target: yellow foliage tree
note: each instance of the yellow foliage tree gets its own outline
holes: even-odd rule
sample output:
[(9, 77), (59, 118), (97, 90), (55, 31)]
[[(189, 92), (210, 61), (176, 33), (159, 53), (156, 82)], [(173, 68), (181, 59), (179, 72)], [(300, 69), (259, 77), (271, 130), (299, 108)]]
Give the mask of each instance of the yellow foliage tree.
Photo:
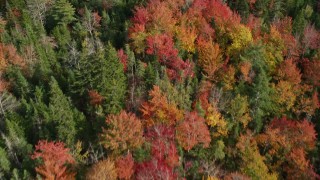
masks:
[(197, 33), (195, 29), (196, 28), (190, 28), (183, 26), (179, 26), (178, 28), (177, 26), (176, 36), (180, 44), (181, 49), (182, 49), (190, 53), (194, 53), (195, 51), (195, 41), (197, 37)]
[(240, 24), (236, 26), (230, 31), (229, 35), (232, 42), (232, 43), (227, 49), (227, 54), (230, 55), (236, 54), (241, 50), (251, 43), (253, 40), (252, 33), (251, 35), (251, 30), (247, 27), (244, 25)]
[(247, 96), (241, 96), (239, 93), (230, 103), (230, 107), (229, 112), (232, 118), (233, 122), (242, 124), (243, 128), (246, 128), (248, 124), (251, 120), (251, 118), (249, 114), (249, 104), (247, 98)]
[(222, 136), (226, 136), (228, 134), (227, 123), (221, 114), (217, 109), (217, 108), (210, 105), (208, 109), (207, 110), (206, 116), (205, 118), (208, 125), (216, 129), (216, 130), (213, 135), (216, 137)]
[(257, 144), (252, 135), (249, 131), (246, 135), (241, 135), (238, 142), (236, 146), (240, 152), (240, 155), (242, 159), (242, 164), (240, 168), (242, 173), (246, 174), (254, 180), (258, 180), (262, 179), (267, 180), (277, 180), (277, 174), (275, 173), (269, 173), (269, 169), (268, 168), (264, 162), (265, 158), (259, 153), (259, 150)]

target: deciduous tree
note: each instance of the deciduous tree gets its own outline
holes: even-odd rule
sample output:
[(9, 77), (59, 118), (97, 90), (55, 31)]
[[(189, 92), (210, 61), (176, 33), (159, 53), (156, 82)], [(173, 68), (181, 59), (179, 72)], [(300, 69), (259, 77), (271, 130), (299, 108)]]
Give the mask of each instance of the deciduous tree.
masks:
[(205, 123), (205, 119), (201, 117), (196, 113), (198, 112), (192, 112), (187, 114), (186, 113), (184, 121), (177, 125), (176, 130), (176, 136), (177, 140), (182, 147), (186, 150), (188, 151), (194, 147), (194, 146), (199, 144), (203, 145), (204, 148), (209, 146), (209, 144), (211, 140), (209, 131), (207, 126)]
[(42, 162), (36, 168), (36, 172), (42, 176), (44, 178), (49, 180), (60, 179), (73, 179), (75, 178), (75, 174), (69, 166), (70, 165), (75, 165), (75, 161), (74, 159), (70, 154), (69, 149), (65, 147), (64, 143), (60, 142), (49, 142), (44, 140), (40, 140), (42, 141), (39, 141), (35, 148), (36, 148), (34, 152), (31, 157), (33, 158), (31, 159), (37, 159), (39, 158)]
[(106, 160), (102, 160), (92, 166), (86, 174), (86, 178), (89, 180), (103, 180), (101, 179), (116, 180), (117, 178), (117, 174), (114, 162), (113, 161), (109, 159), (104, 159)]
[(130, 113), (126, 113), (125, 111), (121, 111), (119, 115), (108, 115), (106, 119), (106, 121), (108, 128), (107, 128), (103, 130), (102, 139), (103, 137), (102, 144), (103, 142), (105, 148), (112, 150), (115, 154), (119, 154), (128, 150), (133, 150), (141, 146), (143, 142), (144, 141), (142, 136), (143, 134), (143, 129), (142, 125), (140, 121), (135, 115)]
[(158, 124), (165, 123), (163, 124), (173, 125), (178, 121), (182, 119), (183, 119), (183, 115), (181, 111), (179, 110), (174, 102), (168, 102), (168, 99), (167, 99), (165, 94), (161, 92), (160, 88), (158, 86), (154, 86), (152, 90), (150, 90), (149, 95), (151, 99), (147, 102), (143, 104), (141, 110), (143, 117), (147, 122), (146, 123), (150, 125), (154, 124)]
[(116, 160), (115, 165), (119, 180), (120, 179), (124, 179), (129, 180), (132, 176), (134, 173), (134, 160), (131, 153), (129, 152), (127, 155), (120, 157)]

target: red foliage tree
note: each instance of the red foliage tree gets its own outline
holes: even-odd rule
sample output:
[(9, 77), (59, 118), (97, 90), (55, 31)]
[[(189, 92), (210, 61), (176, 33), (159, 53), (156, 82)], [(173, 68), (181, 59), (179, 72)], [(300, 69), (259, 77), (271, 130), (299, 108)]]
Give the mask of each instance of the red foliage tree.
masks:
[(255, 40), (257, 40), (261, 38), (261, 26), (262, 22), (261, 22), (260, 18), (255, 17), (254, 15), (250, 14), (247, 21), (247, 25), (248, 29), (249, 27), (252, 33), (253, 37), (255, 37)]
[(287, 137), (290, 143), (291, 144), (295, 146), (293, 147), (301, 147), (307, 150), (312, 150), (315, 146), (316, 136), (316, 132), (314, 128), (314, 124), (313, 124), (307, 120), (300, 121), (288, 120), (288, 119), (284, 117), (279, 119), (275, 119), (270, 123), (269, 128), (274, 129), (279, 129), (281, 133)]
[(214, 18), (216, 24), (219, 26), (224, 27), (222, 26), (228, 27), (232, 27), (235, 25), (240, 24), (241, 19), (239, 15), (233, 12), (232, 11), (229, 7), (220, 0), (209, 0), (205, 10), (203, 11), (205, 11), (204, 15), (208, 22), (210, 22), (211, 19)]
[(198, 144), (203, 144), (204, 147), (208, 147), (211, 140), (210, 135), (208, 128), (205, 123), (205, 119), (201, 117), (197, 114), (198, 113), (194, 111), (185, 115), (185, 120), (176, 126), (176, 136), (177, 140), (182, 147), (186, 150), (188, 151)]
[[(146, 8), (142, 7), (136, 7), (135, 11), (134, 16), (131, 20), (134, 24), (145, 25), (148, 21), (150, 18), (149, 19), (149, 14)], [(132, 32), (135, 32), (134, 29), (130, 29), (134, 31)]]
[(38, 142), (38, 144), (34, 147), (36, 148), (32, 156), (30, 157), (33, 159), (41, 159), (42, 163), (38, 166), (36, 168), (36, 172), (41, 175), (44, 179), (52, 180), (59, 179), (74, 179), (75, 173), (70, 170), (69, 165), (74, 165), (75, 161), (71, 154), (69, 153), (69, 149), (65, 147), (64, 143), (60, 142), (47, 142), (46, 140), (42, 140)]
[(298, 42), (292, 34), (292, 18), (287, 16), (287, 17), (282, 18), (281, 20), (277, 20), (273, 22), (273, 27), (275, 27), (278, 32), (280, 32), (282, 40), (284, 41), (284, 44), (286, 48), (283, 53), (285, 54), (282, 54), (288, 58), (292, 58), (295, 60), (300, 57), (299, 56), (300, 51), (299, 49)]
[(185, 26), (190, 26), (195, 27), (196, 34), (207, 39), (214, 38), (214, 29), (211, 27), (210, 22), (209, 22), (205, 19), (203, 15), (204, 14), (203, 12), (207, 5), (207, 2), (202, 0), (195, 0), (184, 14), (181, 16), (180, 23)]
[(310, 48), (311, 49), (315, 49), (319, 48), (320, 44), (320, 33), (315, 29), (314, 25), (312, 25), (308, 24), (305, 28), (303, 33), (303, 37), (302, 42), (304, 46), (304, 51), (305, 51)]
[(288, 175), (288, 179), (319, 179), (320, 177), (320, 176), (315, 173), (311, 164), (310, 163), (309, 159), (308, 161), (307, 159), (305, 151), (301, 148), (296, 148), (298, 149), (293, 149), (286, 157), (288, 160), (288, 165), (285, 169)]
[(143, 180), (152, 179), (157, 180), (155, 179), (175, 180), (177, 176), (174, 172), (172, 168), (167, 165), (164, 161), (159, 160), (155, 158), (152, 158), (151, 160), (137, 165), (136, 175), (136, 179), (139, 180)]
[(177, 175), (175, 174), (174, 170), (179, 164), (179, 158), (174, 139), (175, 135), (175, 130), (173, 126), (157, 125), (152, 127), (148, 128), (146, 134), (145, 134), (147, 141), (151, 143), (151, 153), (152, 157), (151, 160), (141, 163), (137, 165), (136, 174), (136, 179), (176, 179)]
[(120, 49), (117, 54), (121, 63), (123, 64), (124, 72), (128, 71), (127, 70), (127, 62), (128, 56), (124, 53), (123, 49)]
[(98, 13), (99, 12), (94, 12), (92, 13), (93, 21), (93, 26), (96, 27), (100, 27), (100, 23), (102, 18)]
[(181, 71), (185, 70), (188, 66), (188, 64), (181, 59), (178, 54), (178, 50), (174, 47), (174, 43), (172, 37), (166, 34), (158, 34), (156, 35), (147, 37), (146, 42), (147, 47), (146, 52), (147, 54), (151, 55), (155, 55), (158, 59), (159, 62), (164, 65), (169, 69), (175, 71), (178, 75), (179, 71)]
[(148, 129), (145, 135), (147, 139), (151, 144), (151, 153), (153, 157), (159, 160), (166, 162), (170, 167), (174, 167), (178, 165), (179, 164), (179, 160), (176, 148), (174, 139), (175, 135), (175, 130), (173, 126), (158, 125), (152, 127)]
[(320, 70), (319, 72), (320, 66), (320, 60), (315, 60), (311, 61), (307, 59), (304, 59), (302, 63), (303, 63), (303, 75), (302, 77), (309, 83), (315, 86), (319, 86), (320, 84)]

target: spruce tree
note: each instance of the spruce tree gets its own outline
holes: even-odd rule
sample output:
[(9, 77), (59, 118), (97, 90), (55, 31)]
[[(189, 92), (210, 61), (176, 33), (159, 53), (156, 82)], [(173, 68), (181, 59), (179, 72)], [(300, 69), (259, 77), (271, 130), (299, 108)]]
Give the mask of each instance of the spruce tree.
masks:
[(75, 66), (73, 83), (72, 81), (71, 85), (72, 91), (75, 95), (83, 96), (87, 95), (89, 90), (95, 90), (101, 93), (105, 91), (106, 83), (104, 79), (106, 75), (105, 69), (107, 65), (104, 56), (106, 55), (101, 47), (97, 51), (95, 47), (97, 43), (92, 43), (93, 40), (85, 40), (83, 43), (83, 49), (79, 61)]
[(249, 96), (249, 102), (251, 110), (252, 126), (256, 132), (260, 132), (262, 129), (264, 124), (263, 119), (264, 120), (274, 112), (274, 102), (272, 101), (272, 97), (274, 93), (274, 89), (271, 87), (270, 82), (271, 78), (268, 74), (270, 71), (266, 63), (266, 58), (264, 55), (265, 47), (260, 45), (261, 46), (252, 46), (246, 50), (243, 57), (240, 58), (244, 59), (249, 60), (252, 65), (252, 68), (255, 73), (255, 77), (254, 77), (252, 85), (247, 87), (247, 90), (241, 90), (245, 92), (248, 90)]
[(67, 145), (72, 146), (75, 142), (76, 137), (79, 130), (77, 126), (78, 125), (84, 120), (84, 117), (79, 111), (75, 110), (70, 101), (68, 97), (65, 96), (59, 87), (59, 86), (56, 80), (52, 77), (50, 83), (50, 89), (49, 96), (50, 94), (49, 103), (49, 107), (50, 117), (55, 124), (56, 126), (57, 133), (57, 138), (65, 142)]
[(52, 11), (52, 15), (54, 20), (60, 25), (64, 24), (68, 24), (77, 19), (74, 16), (75, 12), (75, 8), (66, 0), (57, 0), (53, 6)]
[(123, 66), (120, 61), (117, 55), (117, 53), (114, 47), (109, 43), (107, 46), (106, 51), (106, 61), (105, 77), (103, 77), (106, 83), (106, 90), (103, 94), (106, 98), (106, 103), (105, 108), (107, 113), (118, 113), (123, 108), (126, 92), (126, 78), (123, 70)]
[(25, 119), (24, 123), (24, 127), (28, 133), (27, 135), (27, 139), (32, 143), (36, 143), (39, 139), (51, 139), (53, 138), (53, 134), (55, 133), (53, 124), (49, 117), (48, 108), (46, 104), (44, 102), (44, 94), (43, 89), (38, 86), (36, 86), (34, 92), (33, 90), (34, 96), (35, 97), (31, 97), (28, 99), (22, 98), (21, 103), (21, 111)]

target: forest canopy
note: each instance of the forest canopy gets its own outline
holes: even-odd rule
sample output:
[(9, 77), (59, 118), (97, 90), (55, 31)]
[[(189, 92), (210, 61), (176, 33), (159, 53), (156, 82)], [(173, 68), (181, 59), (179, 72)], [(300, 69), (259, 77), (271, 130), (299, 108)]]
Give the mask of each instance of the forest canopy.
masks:
[(320, 78), (320, 1), (316, 0), (86, 0), (11, 0), (1, 1), (0, 10), (0, 179), (74, 179), (113, 180), (117, 179), (158, 180), (189, 179), (224, 180), (247, 179), (259, 180), (292, 179), (320, 179), (320, 110), (319, 94)]

